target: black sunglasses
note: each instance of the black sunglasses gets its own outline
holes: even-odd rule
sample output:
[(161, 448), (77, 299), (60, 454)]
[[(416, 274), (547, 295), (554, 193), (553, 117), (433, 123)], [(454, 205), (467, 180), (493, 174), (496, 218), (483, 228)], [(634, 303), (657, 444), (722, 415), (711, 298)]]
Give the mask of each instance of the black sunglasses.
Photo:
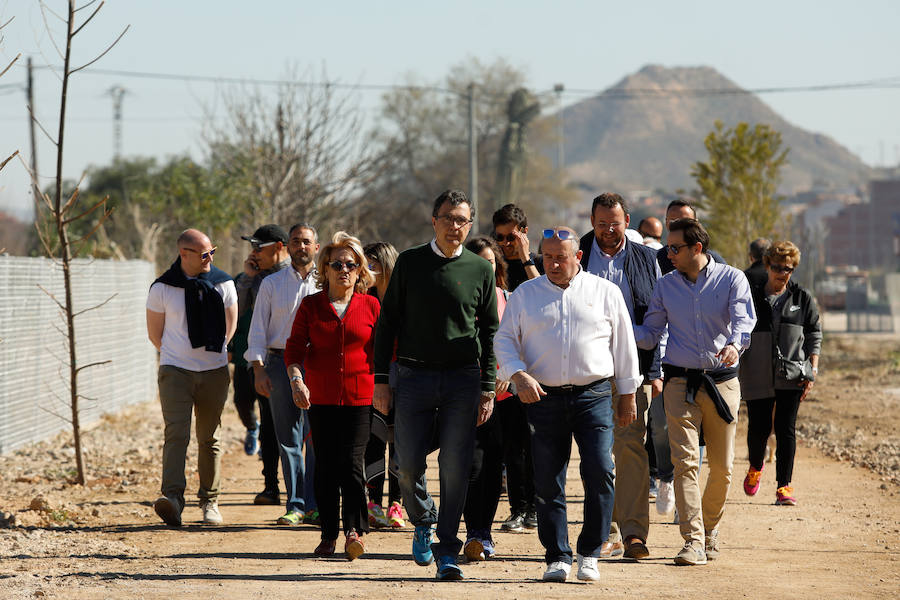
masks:
[(496, 241), (501, 243), (504, 242), (513, 242), (516, 240), (516, 236), (514, 233), (504, 234), (500, 234), (495, 232), (491, 235)]
[(785, 273), (789, 274), (794, 271), (794, 267), (789, 267), (782, 265), (775, 265), (773, 264), (768, 267), (773, 271), (784, 274)]
[(671, 254), (676, 255), (678, 254), (680, 249), (685, 247), (689, 247), (691, 245), (689, 244), (681, 244), (679, 245), (667, 245), (666, 247), (667, 251), (673, 253)]
[(543, 229), (543, 239), (550, 239), (554, 237), (554, 236), (563, 241), (567, 240), (571, 238), (573, 234), (569, 231), (564, 229), (560, 230), (554, 229)]
[(328, 264), (329, 267), (336, 272), (342, 272), (346, 266), (347, 272), (352, 272), (358, 269), (360, 265), (352, 261), (344, 262), (336, 260), (329, 263)]

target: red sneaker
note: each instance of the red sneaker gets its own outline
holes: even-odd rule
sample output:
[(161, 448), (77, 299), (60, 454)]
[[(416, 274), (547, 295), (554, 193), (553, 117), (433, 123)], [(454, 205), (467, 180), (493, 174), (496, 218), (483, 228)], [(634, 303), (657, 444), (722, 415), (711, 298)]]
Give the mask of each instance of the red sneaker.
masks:
[(775, 505), (792, 506), (797, 504), (796, 500), (793, 496), (793, 487), (785, 485), (777, 489)]
[(760, 487), (760, 484), (762, 469), (757, 470), (751, 466), (748, 471), (743, 483), (744, 492), (749, 496), (754, 496), (758, 491)]

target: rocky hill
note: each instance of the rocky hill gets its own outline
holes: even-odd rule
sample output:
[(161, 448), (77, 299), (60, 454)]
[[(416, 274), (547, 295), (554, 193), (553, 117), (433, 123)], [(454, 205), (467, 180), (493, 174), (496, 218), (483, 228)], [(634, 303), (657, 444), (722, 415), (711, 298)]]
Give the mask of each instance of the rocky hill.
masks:
[[(741, 92), (741, 88), (711, 67), (668, 67), (648, 65), (596, 96), (567, 107), (564, 112), (565, 154), (566, 167), (571, 179), (593, 189), (694, 189), (689, 170), (693, 162), (706, 158), (703, 139), (713, 128), (714, 121), (719, 118), (728, 127), (742, 121), (768, 124), (782, 133), (784, 145), (790, 147), (789, 165), (783, 172), (782, 191), (786, 193), (808, 189), (816, 182), (842, 186), (865, 182), (870, 170), (859, 158), (827, 136), (801, 129), (787, 122), (755, 95)], [(715, 94), (694, 94), (686, 90), (718, 90)]]

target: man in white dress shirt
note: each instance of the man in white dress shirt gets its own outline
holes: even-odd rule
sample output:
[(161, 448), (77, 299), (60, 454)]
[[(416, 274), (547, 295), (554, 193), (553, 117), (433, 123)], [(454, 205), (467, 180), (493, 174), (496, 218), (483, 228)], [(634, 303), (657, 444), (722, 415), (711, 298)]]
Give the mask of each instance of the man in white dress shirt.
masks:
[(585, 491), (583, 527), (577, 541), (578, 579), (591, 581), (599, 579), (597, 560), (609, 533), (614, 497), (614, 470), (610, 452), (613, 439), (612, 379), (621, 397), (616, 422), (625, 427), (636, 419), (635, 390), (642, 380), (629, 312), (618, 286), (581, 269), (577, 234), (567, 226), (544, 230), (542, 249), (545, 275), (521, 284), (509, 301), (494, 342), (499, 368), (498, 379), (513, 381), (526, 408), (531, 429), (539, 537), (546, 550), (544, 581), (565, 581), (572, 565), (572, 550), (568, 541), (565, 493), (566, 474), (573, 436), (581, 458), (581, 472)]
[[(295, 407), (283, 354), (287, 338), (290, 334), (296, 311), (304, 297), (318, 291), (315, 282), (315, 258), (319, 248), (317, 233), (309, 224), (297, 224), (290, 229), (287, 248), (291, 258), (291, 267), (282, 269), (263, 279), (256, 298), (248, 339), (248, 347), (244, 357), (253, 368), (256, 389), (259, 394), (268, 397), (278, 443), (286, 494), (286, 513), (277, 520), (277, 524), (295, 526), (303, 522), (305, 514), (315, 512), (315, 500), (311, 483), (312, 445), (307, 443), (305, 462), (302, 450), (309, 429), (305, 410)], [(280, 241), (262, 243), (250, 236), (248, 240), (256, 251), (264, 244), (272, 244), (279, 250)]]

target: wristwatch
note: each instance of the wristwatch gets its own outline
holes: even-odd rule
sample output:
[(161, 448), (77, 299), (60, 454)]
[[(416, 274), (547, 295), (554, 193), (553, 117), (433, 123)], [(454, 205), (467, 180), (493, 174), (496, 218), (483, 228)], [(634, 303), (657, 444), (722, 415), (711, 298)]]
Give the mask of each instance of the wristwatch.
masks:
[(290, 378), (290, 382), (292, 383), (296, 381), (302, 383), (303, 379), (302, 376), (298, 375), (296, 375), (291, 377)]
[(522, 262), (522, 265), (525, 266), (535, 266), (534, 260), (531, 258), (530, 258), (527, 260)]
[(486, 392), (488, 391), (482, 391), (481, 393), (481, 397), (483, 401), (487, 398), (487, 401), (491, 401), (495, 399), (496, 395), (495, 391)]

